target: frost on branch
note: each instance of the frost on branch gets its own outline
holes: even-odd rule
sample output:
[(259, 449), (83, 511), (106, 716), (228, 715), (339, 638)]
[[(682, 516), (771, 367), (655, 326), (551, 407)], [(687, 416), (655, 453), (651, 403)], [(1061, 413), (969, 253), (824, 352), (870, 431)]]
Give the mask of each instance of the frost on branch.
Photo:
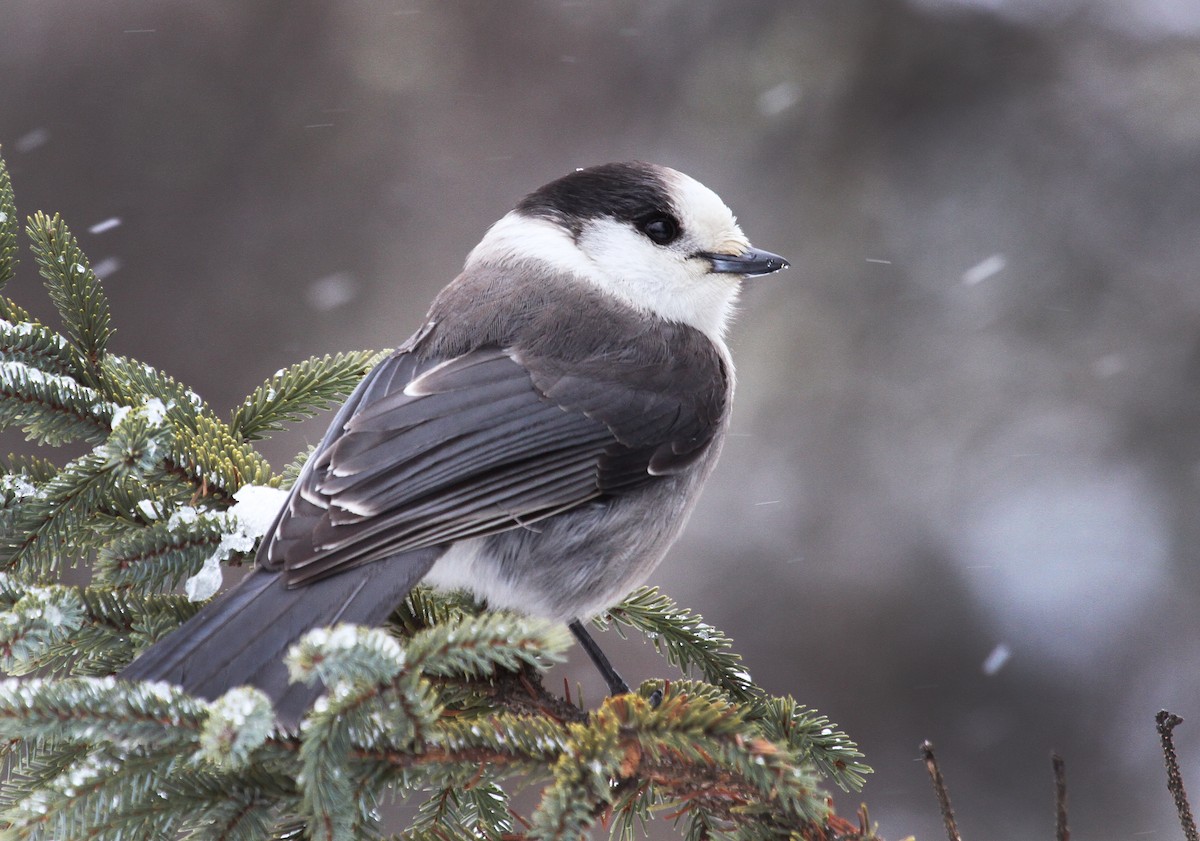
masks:
[[(84, 619), (84, 606), (72, 588), (53, 586), (30, 586), (0, 617), (0, 670), (12, 675), (25, 675), (41, 665), (40, 659), (51, 646), (66, 639), (81, 626)], [(2, 586), (8, 583), (7, 576), (0, 576)]]
[(200, 735), (201, 756), (216, 765), (234, 769), (244, 767), (254, 751), (266, 741), (274, 729), (274, 713), (269, 698), (259, 690), (252, 687), (238, 687), (228, 692), (211, 704), (208, 717)]

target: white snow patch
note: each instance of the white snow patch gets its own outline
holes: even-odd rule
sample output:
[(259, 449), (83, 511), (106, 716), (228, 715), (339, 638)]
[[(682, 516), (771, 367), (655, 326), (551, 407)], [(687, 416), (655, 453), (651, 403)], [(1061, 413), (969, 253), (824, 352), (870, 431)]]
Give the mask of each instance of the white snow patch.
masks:
[(46, 493), (40, 490), (22, 474), (16, 473), (0, 476), (0, 491), (11, 492), (15, 498), (22, 499), (31, 497), (44, 498)]
[[(214, 595), (221, 586), (222, 578), (220, 564), (235, 552), (245, 553), (252, 551), (258, 538), (265, 534), (287, 497), (287, 492), (279, 489), (261, 486), (245, 485), (234, 494), (235, 504), (225, 513), (233, 528), (225, 533), (213, 554), (207, 558), (201, 570), (185, 581), (185, 590), (190, 601), (201, 601)], [(172, 514), (169, 525), (193, 522), (199, 517), (197, 510), (183, 505)]]
[(193, 523), (198, 519), (200, 512), (195, 507), (186, 505), (178, 507), (172, 514), (168, 521), (168, 528), (174, 528), (180, 525)]
[(141, 413), (152, 427), (158, 427), (162, 425), (166, 417), (166, 413), (170, 407), (158, 398), (151, 398), (139, 407), (119, 406), (114, 410), (111, 422), (111, 428), (116, 429), (119, 424), (127, 418), (131, 412), (137, 411)]
[(144, 404), (143, 409), (146, 415), (148, 422), (153, 426), (160, 426), (165, 419), (169, 406), (165, 405), (161, 399), (157, 398), (151, 398)]
[(269, 710), (269, 703), (263, 695), (261, 691), (250, 686), (239, 686), (228, 691), (215, 702), (212, 707), (213, 714), (221, 716), (223, 720), (237, 729), (243, 728), (251, 717), (260, 717), (265, 705)]
[[(14, 323), (0, 318), (0, 329), (11, 331), (14, 335), (27, 336), (32, 334), (37, 326), (31, 322), (22, 322)], [(65, 347), (69, 344), (65, 339), (60, 336), (55, 336), (59, 347)]]
[(289, 492), (276, 488), (252, 485), (245, 485), (234, 494), (235, 504), (229, 512), (236, 517), (242, 530), (254, 539), (264, 535), (286, 500)]
[(164, 681), (154, 681), (141, 684), (141, 688), (149, 695), (157, 699), (168, 703), (175, 701), (178, 697), (180, 692), (179, 687)]
[(10, 382), (15, 382), (15, 377), (23, 377), (29, 381), (41, 383), (62, 383), (64, 387), (86, 388), (77, 385), (74, 380), (45, 372), (21, 362), (13, 361), (0, 362), (0, 376)]
[(194, 602), (203, 601), (215, 595), (223, 582), (223, 576), (220, 564), (221, 558), (219, 551), (208, 558), (200, 571), (186, 580), (184, 587), (188, 600)]
[(114, 412), (110, 423), (111, 429), (116, 429), (125, 418), (133, 411), (133, 407), (127, 406), (118, 406)]

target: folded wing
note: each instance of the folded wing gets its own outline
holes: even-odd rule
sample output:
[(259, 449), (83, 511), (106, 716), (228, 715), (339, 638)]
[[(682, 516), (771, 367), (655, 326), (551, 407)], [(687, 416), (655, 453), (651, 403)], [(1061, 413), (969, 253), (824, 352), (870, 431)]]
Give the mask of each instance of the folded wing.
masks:
[(284, 569), (291, 587), (356, 566), (414, 550), (524, 526), (606, 494), (623, 492), (664, 474), (686, 469), (711, 440), (724, 413), (724, 391), (666, 387), (657, 381), (671, 376), (662, 369), (613, 375), (614, 367), (523, 358), (509, 349), (484, 348), (447, 359), (420, 359), (411, 352), (399, 352), (375, 368), (347, 402), (303, 472), (260, 555), (262, 566)]

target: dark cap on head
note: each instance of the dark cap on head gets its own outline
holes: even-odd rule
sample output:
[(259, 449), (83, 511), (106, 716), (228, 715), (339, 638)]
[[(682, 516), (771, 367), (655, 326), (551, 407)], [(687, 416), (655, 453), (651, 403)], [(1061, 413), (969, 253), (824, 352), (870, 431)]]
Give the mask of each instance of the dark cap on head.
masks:
[(608, 217), (634, 222), (656, 213), (675, 214), (663, 168), (642, 162), (626, 162), (605, 164), (578, 170), (545, 185), (522, 199), (515, 209), (526, 215), (548, 219), (563, 225), (578, 234), (583, 222), (592, 219)]

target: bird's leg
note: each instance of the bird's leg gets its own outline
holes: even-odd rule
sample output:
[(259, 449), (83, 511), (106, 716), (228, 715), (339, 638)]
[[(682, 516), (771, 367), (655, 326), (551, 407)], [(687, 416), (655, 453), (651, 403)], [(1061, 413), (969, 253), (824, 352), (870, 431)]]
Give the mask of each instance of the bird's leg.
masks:
[(616, 671), (601, 649), (584, 628), (578, 619), (569, 624), (570, 629), (577, 639), (582, 647), (592, 660), (608, 685), (611, 695), (629, 694), (631, 689)]

